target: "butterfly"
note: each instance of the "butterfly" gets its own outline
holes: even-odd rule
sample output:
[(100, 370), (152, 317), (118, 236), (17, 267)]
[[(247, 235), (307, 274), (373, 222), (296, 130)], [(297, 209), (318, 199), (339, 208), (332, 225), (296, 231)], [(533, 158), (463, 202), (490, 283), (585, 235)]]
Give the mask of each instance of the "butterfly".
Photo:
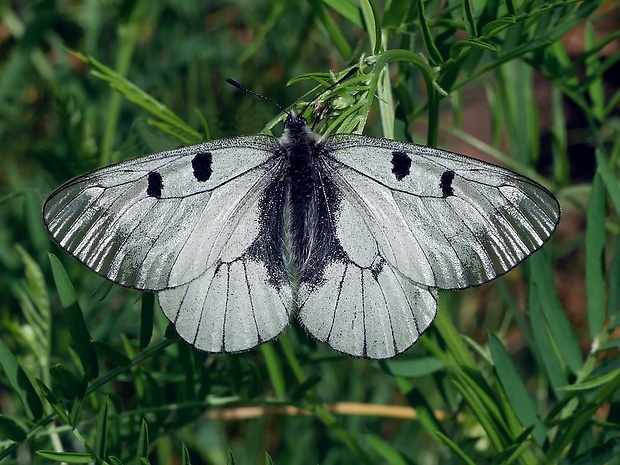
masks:
[(214, 353), (242, 352), (278, 337), (294, 315), (309, 334), (336, 350), (352, 356), (379, 359), (390, 358), (410, 348), (430, 325), (437, 312), (438, 290), (455, 290), (483, 284), (507, 272), (545, 244), (560, 221), (560, 206), (554, 196), (539, 183), (509, 170), (451, 152), (405, 142), (353, 134), (335, 134), (324, 138), (313, 132), (303, 117), (289, 112), (280, 139), (263, 134), (206, 142), (114, 164), (73, 179), (53, 192), (43, 206), (43, 221), (56, 243), (90, 269), (117, 284), (145, 291), (157, 291), (160, 307), (184, 340), (198, 349)]

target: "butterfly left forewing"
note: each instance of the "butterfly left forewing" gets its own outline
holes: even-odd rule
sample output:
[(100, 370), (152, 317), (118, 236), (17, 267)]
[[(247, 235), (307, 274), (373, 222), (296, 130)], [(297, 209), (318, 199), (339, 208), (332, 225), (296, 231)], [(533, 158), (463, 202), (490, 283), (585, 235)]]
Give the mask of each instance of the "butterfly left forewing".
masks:
[(255, 136), (251, 138), (239, 138), (200, 144), (132, 160), (103, 168), (70, 181), (55, 191), (44, 204), (43, 217), (48, 230), (59, 245), (97, 273), (122, 285), (147, 290), (157, 290), (182, 284), (199, 275), (219, 257), (234, 240), (247, 242), (237, 246), (249, 246), (257, 233), (257, 227), (250, 228), (243, 235), (235, 234), (237, 219), (245, 208), (248, 193), (267, 178), (278, 162), (273, 153), (275, 142), (273, 138)]

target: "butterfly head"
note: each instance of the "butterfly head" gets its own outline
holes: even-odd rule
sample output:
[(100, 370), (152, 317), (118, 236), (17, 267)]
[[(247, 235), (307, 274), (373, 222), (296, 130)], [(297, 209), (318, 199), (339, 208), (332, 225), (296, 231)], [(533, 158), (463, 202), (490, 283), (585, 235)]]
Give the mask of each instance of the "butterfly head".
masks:
[(284, 130), (280, 141), (285, 145), (291, 144), (296, 145), (300, 143), (314, 142), (321, 138), (311, 130), (308, 126), (306, 119), (300, 115), (299, 115), (294, 112), (289, 113), (284, 123)]

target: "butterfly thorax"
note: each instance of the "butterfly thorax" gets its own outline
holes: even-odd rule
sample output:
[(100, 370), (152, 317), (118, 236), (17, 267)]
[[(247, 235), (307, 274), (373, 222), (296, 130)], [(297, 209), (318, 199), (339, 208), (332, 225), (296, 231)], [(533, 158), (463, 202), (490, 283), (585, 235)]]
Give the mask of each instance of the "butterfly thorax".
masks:
[(285, 124), (285, 130), (280, 142), (285, 159), (286, 172), (282, 179), (282, 191), (283, 195), (281, 232), (282, 236), (282, 262), (292, 284), (311, 281), (319, 278), (325, 265), (325, 259), (328, 255), (330, 233), (328, 229), (330, 224), (326, 198), (319, 170), (320, 162), (321, 138), (309, 129), (304, 118), (290, 115)]

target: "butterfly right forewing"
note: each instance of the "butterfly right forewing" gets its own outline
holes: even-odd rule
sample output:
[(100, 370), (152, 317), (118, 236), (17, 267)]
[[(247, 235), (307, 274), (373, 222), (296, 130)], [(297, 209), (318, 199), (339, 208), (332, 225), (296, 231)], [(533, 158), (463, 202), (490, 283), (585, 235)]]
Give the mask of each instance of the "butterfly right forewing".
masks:
[(325, 159), (333, 178), (342, 186), (342, 192), (350, 196), (357, 209), (365, 212), (362, 216), (383, 257), (401, 273), (421, 285), (443, 289), (458, 289), (481, 284), (504, 274), (541, 247), (554, 231), (560, 219), (560, 207), (553, 195), (539, 184), (510, 170), (445, 151), (403, 142), (352, 135), (336, 135), (327, 140)]

